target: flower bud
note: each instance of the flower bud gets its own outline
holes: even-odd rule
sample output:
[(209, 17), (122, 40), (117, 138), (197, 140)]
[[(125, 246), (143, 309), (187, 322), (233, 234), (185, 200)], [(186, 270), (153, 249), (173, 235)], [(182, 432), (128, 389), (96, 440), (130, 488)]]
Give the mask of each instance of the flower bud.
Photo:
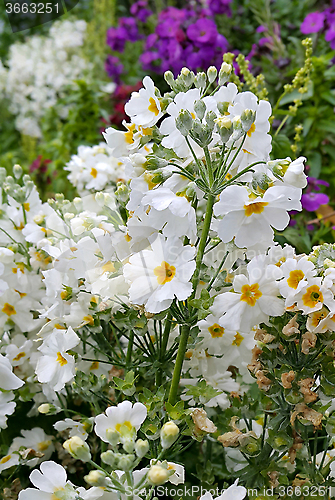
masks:
[(142, 458), (146, 455), (149, 450), (149, 442), (146, 440), (138, 439), (135, 444), (135, 452), (137, 456), (137, 457)]
[(113, 468), (117, 466), (118, 460), (118, 456), (119, 454), (112, 451), (112, 450), (108, 450), (105, 452), (101, 453), (101, 461), (106, 464), (111, 466)]
[(117, 467), (119, 469), (124, 471), (127, 472), (132, 469), (136, 458), (134, 454), (120, 454)]
[(193, 197), (196, 193), (196, 186), (194, 182), (190, 182), (187, 187), (185, 193), (185, 194), (188, 199), (192, 199)]
[(196, 101), (194, 105), (194, 110), (197, 115), (197, 116), (201, 121), (204, 117), (206, 112), (206, 106), (203, 100), (199, 99), (201, 100)]
[(172, 88), (174, 84), (175, 80), (172, 72), (170, 71), (166, 71), (164, 74), (164, 78), (168, 85)]
[(200, 147), (204, 147), (211, 143), (212, 138), (212, 134), (213, 130), (209, 127), (206, 125), (201, 124), (201, 122), (197, 120), (195, 120), (193, 124), (192, 129), (190, 134), (192, 138)]
[(124, 204), (128, 202), (129, 196), (129, 191), (128, 187), (125, 183), (120, 181), (120, 182), (117, 183), (117, 190), (115, 191), (115, 195), (118, 201), (122, 204)]
[(253, 174), (252, 183), (252, 187), (256, 192), (259, 191), (263, 192), (273, 185), (273, 180), (264, 173), (255, 173)]
[(74, 436), (69, 439), (63, 443), (63, 447), (69, 453), (76, 459), (80, 460), (84, 462), (91, 460), (91, 456), (89, 447), (86, 442), (85, 442), (78, 436)]
[(229, 139), (233, 131), (233, 125), (231, 120), (227, 116), (223, 116), (216, 119), (215, 122), (217, 125), (217, 129), (223, 143), (225, 144)]
[(135, 443), (134, 443), (133, 439), (129, 438), (126, 438), (122, 440), (124, 450), (128, 453), (132, 453), (134, 451), (134, 447)]
[(212, 111), (208, 111), (206, 115), (206, 123), (209, 128), (213, 131), (215, 124), (216, 117), (216, 113)]
[(106, 476), (102, 471), (96, 470), (91, 470), (88, 475), (84, 476), (84, 478), (85, 482), (91, 486), (101, 487), (105, 487), (106, 485)]
[(195, 77), (194, 73), (187, 68), (185, 67), (182, 68), (182, 69), (179, 77), (187, 87), (191, 87), (191, 86), (194, 82)]
[(215, 80), (217, 76), (217, 70), (215, 66), (210, 66), (207, 71), (207, 75), (209, 82), (209, 83), (213, 83)]
[(23, 171), (21, 166), (17, 164), (15, 166), (14, 164), (13, 171), (14, 175), (16, 179), (19, 179), (22, 175)]
[(178, 426), (172, 421), (168, 421), (170, 422), (165, 423), (162, 428), (160, 432), (161, 444), (163, 449), (167, 449), (168, 448), (175, 442), (177, 438), (179, 433), (179, 430)]
[(170, 475), (171, 475), (167, 469), (159, 465), (152, 465), (148, 473), (148, 479), (151, 483), (151, 484), (156, 486), (164, 484), (168, 479)]
[(182, 135), (186, 137), (189, 133), (192, 127), (193, 121), (193, 119), (191, 113), (187, 110), (181, 110), (175, 121), (177, 129), (179, 130)]
[(250, 129), (255, 120), (256, 116), (256, 112), (250, 109), (246, 109), (242, 112), (241, 117), (242, 127), (245, 132), (248, 132)]
[(56, 408), (53, 404), (45, 403), (43, 404), (41, 404), (38, 408), (39, 413), (44, 414), (50, 414), (50, 415), (58, 413), (59, 409)]
[(233, 131), (232, 138), (234, 141), (238, 140), (242, 136), (244, 132), (240, 116), (235, 116), (232, 121), (233, 125)]
[(114, 429), (112, 428), (108, 428), (106, 431), (106, 437), (108, 441), (112, 446), (116, 446), (119, 442), (120, 438), (120, 433)]
[(228, 111), (230, 104), (229, 102), (220, 102), (216, 104), (218, 105), (217, 106), (218, 110), (222, 115), (226, 115)]
[(206, 74), (203, 72), (199, 72), (195, 77), (195, 81), (194, 81), (196, 88), (203, 88), (203, 90), (206, 86), (206, 80), (207, 82)]
[(227, 82), (232, 71), (232, 65), (225, 62), (223, 62), (220, 69), (219, 74), (219, 78), (218, 82), (221, 87), (223, 85)]

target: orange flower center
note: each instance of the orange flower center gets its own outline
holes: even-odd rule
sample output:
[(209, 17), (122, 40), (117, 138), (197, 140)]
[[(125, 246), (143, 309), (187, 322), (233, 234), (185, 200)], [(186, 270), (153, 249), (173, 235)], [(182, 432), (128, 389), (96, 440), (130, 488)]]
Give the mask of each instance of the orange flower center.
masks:
[(259, 286), (258, 283), (254, 283), (256, 284), (248, 285), (243, 285), (241, 289), (242, 293), (240, 300), (245, 301), (248, 305), (253, 307), (256, 303), (257, 300), (262, 296), (262, 292), (259, 290)]
[(61, 352), (58, 352), (57, 355), (57, 362), (62, 366), (66, 365), (68, 363), (66, 359), (62, 356)]
[(287, 283), (289, 287), (296, 289), (297, 289), (298, 286), (300, 282), (304, 277), (305, 276), (303, 272), (303, 271), (298, 269), (298, 270), (291, 271), (288, 280), (287, 278)]
[(264, 209), (268, 204), (267, 202), (256, 202), (248, 205), (244, 205), (245, 215), (247, 217), (249, 217), (253, 214), (260, 214), (262, 213)]
[(173, 266), (164, 261), (162, 261), (161, 265), (156, 267), (154, 270), (154, 273), (157, 278), (158, 283), (159, 285), (163, 285), (166, 283), (171, 281), (174, 277), (176, 272), (176, 268)]
[(313, 308), (317, 304), (320, 302), (323, 302), (323, 294), (322, 294), (318, 285), (313, 285), (309, 287), (308, 287), (305, 294), (302, 296), (303, 304), (308, 307)]
[(210, 327), (208, 329), (213, 339), (214, 338), (222, 337), (224, 333), (224, 328), (219, 325), (215, 323)]
[(149, 104), (148, 110), (153, 113), (154, 113), (156, 117), (159, 113), (159, 110), (155, 101), (154, 98), (150, 97), (149, 100), (150, 106)]

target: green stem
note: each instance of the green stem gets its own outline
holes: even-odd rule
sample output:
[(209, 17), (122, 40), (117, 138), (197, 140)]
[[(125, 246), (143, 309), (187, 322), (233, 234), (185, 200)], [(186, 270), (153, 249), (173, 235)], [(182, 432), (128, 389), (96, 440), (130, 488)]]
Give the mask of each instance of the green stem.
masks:
[[(168, 402), (173, 405), (175, 403), (179, 385), (182, 368), (183, 363), (187, 346), (188, 339), (190, 331), (190, 325), (181, 325), (180, 330), (180, 337), (179, 344), (170, 390)], [(194, 298), (199, 281), (200, 269), (203, 257), (211, 222), (213, 211), (213, 207), (215, 200), (215, 196), (209, 194), (208, 198), (205, 218), (200, 240), (196, 258), (196, 268), (192, 278), (193, 292), (190, 298)]]
[(127, 349), (126, 360), (126, 368), (128, 368), (130, 364), (131, 360), (132, 352), (134, 341), (134, 333), (135, 332), (131, 331), (129, 337), (128, 345)]
[(228, 255), (229, 251), (227, 251), (218, 268), (215, 274), (209, 284), (207, 288), (208, 291), (210, 291), (212, 287), (222, 268)]

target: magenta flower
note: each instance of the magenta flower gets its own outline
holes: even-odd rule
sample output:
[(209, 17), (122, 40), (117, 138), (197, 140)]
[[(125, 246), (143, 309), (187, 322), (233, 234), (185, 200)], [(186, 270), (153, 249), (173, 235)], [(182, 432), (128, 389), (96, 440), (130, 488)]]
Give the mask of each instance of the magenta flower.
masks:
[(208, 0), (208, 8), (212, 16), (213, 15), (224, 14), (228, 16), (229, 18), (231, 15), (231, 11), (229, 5), (232, 1), (233, 0)]
[(145, 23), (147, 19), (151, 14), (152, 16), (152, 11), (147, 8), (147, 1), (145, 0), (139, 0), (133, 4), (130, 9), (130, 13), (140, 21), (140, 22)]
[(205, 44), (211, 44), (215, 43), (218, 34), (216, 25), (213, 20), (204, 18), (200, 18), (194, 23), (190, 25), (187, 29), (187, 35), (189, 39), (200, 45)]
[(324, 25), (325, 17), (325, 13), (316, 11), (311, 13), (306, 16), (303, 22), (300, 27), (302, 33), (304, 34), (308, 34), (318, 32), (323, 29)]
[(329, 198), (326, 194), (322, 193), (317, 193), (311, 192), (302, 195), (301, 202), (304, 209), (310, 212), (315, 212), (320, 206), (328, 203), (329, 202)]

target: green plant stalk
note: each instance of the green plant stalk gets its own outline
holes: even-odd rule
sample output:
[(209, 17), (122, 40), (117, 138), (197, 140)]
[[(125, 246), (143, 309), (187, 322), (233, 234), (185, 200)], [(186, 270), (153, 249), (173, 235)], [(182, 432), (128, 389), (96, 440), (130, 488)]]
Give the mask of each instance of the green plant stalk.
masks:
[[(180, 330), (180, 340), (171, 384), (168, 401), (171, 405), (175, 404), (184, 359), (190, 330), (190, 324), (181, 325)], [(209, 195), (208, 198), (205, 218), (196, 258), (196, 268), (192, 279), (193, 291), (191, 298), (194, 298), (199, 281), (200, 269), (212, 218), (213, 211), (213, 207), (215, 200), (215, 195)]]
[(134, 340), (134, 331), (131, 331), (129, 336), (129, 340), (127, 349), (126, 360), (126, 368), (129, 368), (131, 361), (132, 352)]

